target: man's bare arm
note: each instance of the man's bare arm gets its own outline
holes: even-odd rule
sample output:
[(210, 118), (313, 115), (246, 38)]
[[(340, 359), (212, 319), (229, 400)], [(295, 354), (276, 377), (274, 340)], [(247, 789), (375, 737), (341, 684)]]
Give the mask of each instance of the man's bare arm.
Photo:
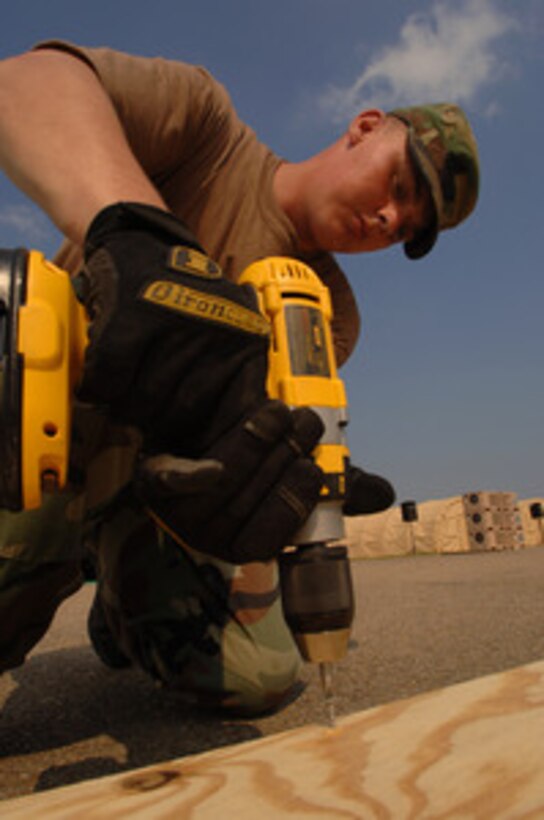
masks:
[(143, 171), (131, 151), (113, 106), (93, 71), (76, 57), (60, 52), (43, 50), (25, 54), (0, 62), (0, 165), (15, 184), (41, 207), (64, 234), (78, 244), (82, 244), (88, 226), (99, 210), (114, 202), (132, 200), (165, 208), (162, 198)]

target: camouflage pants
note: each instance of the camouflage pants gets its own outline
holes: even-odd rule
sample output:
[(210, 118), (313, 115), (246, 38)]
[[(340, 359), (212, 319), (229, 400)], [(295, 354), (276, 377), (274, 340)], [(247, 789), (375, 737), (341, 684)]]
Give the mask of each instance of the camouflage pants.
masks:
[(40, 509), (22, 513), (0, 512), (0, 673), (23, 663), (26, 655), (45, 633), (60, 603), (79, 588), (82, 582), (79, 551), (79, 526), (68, 519), (67, 508), (72, 499), (69, 495), (46, 498)]
[[(241, 568), (180, 548), (133, 503), (111, 505), (108, 512), (94, 518), (86, 529), (96, 556), (98, 577), (97, 592), (109, 630), (122, 653), (153, 677), (202, 705), (218, 706), (248, 713), (257, 713), (277, 705), (294, 684), (299, 670), (299, 655), (283, 619), (275, 564), (249, 564)], [(22, 663), (27, 652), (44, 634), (58, 605), (81, 585), (78, 527), (64, 518), (68, 498), (49, 498), (40, 510), (18, 514), (0, 513), (0, 672)]]
[(180, 547), (134, 503), (126, 503), (101, 522), (97, 539), (97, 565), (100, 601), (110, 630), (122, 652), (155, 678), (201, 704), (249, 712), (259, 712), (276, 706), (296, 680), (300, 666), (299, 654), (283, 618), (276, 562), (236, 566)]

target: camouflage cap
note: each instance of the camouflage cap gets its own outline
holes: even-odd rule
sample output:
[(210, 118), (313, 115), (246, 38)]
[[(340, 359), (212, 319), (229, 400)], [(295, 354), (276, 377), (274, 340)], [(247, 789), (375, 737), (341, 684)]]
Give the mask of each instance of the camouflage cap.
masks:
[(433, 211), (430, 221), (414, 239), (404, 245), (405, 254), (412, 259), (419, 259), (431, 250), (440, 230), (456, 226), (470, 214), (476, 203), (479, 184), (479, 169), (477, 145), (466, 116), (459, 106), (449, 103), (441, 103), (392, 110), (388, 114), (403, 121), (408, 127), (408, 150), (417, 171), (427, 185), (431, 196)]

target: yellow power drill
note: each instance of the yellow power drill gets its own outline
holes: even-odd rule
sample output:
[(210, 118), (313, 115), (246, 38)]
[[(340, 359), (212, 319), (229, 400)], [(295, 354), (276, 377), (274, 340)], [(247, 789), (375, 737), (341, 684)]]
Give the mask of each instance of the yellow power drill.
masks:
[(346, 546), (333, 543), (344, 537), (343, 506), (350, 455), (344, 437), (348, 420), (345, 388), (337, 373), (331, 328), (332, 309), (329, 291), (313, 271), (300, 261), (281, 257), (270, 257), (250, 265), (243, 273), (239, 283), (250, 283), (257, 292), (260, 310), (269, 320), (272, 328), (267, 387), (268, 394), (292, 407), (309, 406), (322, 418), (325, 431), (313, 455), (325, 478), (320, 501), (309, 518), (279, 558), (280, 580), (284, 615), (303, 658), (319, 666), (330, 722), (334, 724), (334, 705), (332, 679), (332, 664), (342, 659), (347, 651), (354, 611), (354, 598), (350, 567)]
[[(308, 406), (320, 415), (326, 429), (314, 457), (326, 476), (319, 504), (279, 560), (284, 615), (304, 659), (319, 665), (330, 718), (333, 723), (332, 663), (345, 657), (354, 613), (354, 600), (347, 548), (333, 543), (344, 536), (342, 507), (345, 496), (349, 453), (345, 441), (347, 406), (344, 386), (337, 374), (331, 330), (332, 311), (329, 291), (307, 265), (289, 258), (271, 257), (248, 266), (239, 281), (254, 286), (261, 310), (272, 326), (267, 389), (269, 396), (283, 400), (289, 407)], [(43, 493), (65, 487), (69, 457), (72, 398), (82, 367), (87, 338), (88, 321), (83, 306), (77, 301), (68, 275), (35, 251), (0, 251), (0, 419), (0, 457), (3, 468), (0, 478), (0, 507), (17, 510), (39, 507)]]

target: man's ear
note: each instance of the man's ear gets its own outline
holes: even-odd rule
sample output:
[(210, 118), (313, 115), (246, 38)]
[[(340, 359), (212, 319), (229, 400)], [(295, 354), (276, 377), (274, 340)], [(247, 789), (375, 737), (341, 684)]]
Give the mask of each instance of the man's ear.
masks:
[(382, 124), (386, 117), (386, 113), (379, 109), (367, 109), (359, 113), (351, 122), (348, 127), (347, 134), (350, 145), (356, 145), (363, 139), (366, 134), (372, 131), (377, 127)]

